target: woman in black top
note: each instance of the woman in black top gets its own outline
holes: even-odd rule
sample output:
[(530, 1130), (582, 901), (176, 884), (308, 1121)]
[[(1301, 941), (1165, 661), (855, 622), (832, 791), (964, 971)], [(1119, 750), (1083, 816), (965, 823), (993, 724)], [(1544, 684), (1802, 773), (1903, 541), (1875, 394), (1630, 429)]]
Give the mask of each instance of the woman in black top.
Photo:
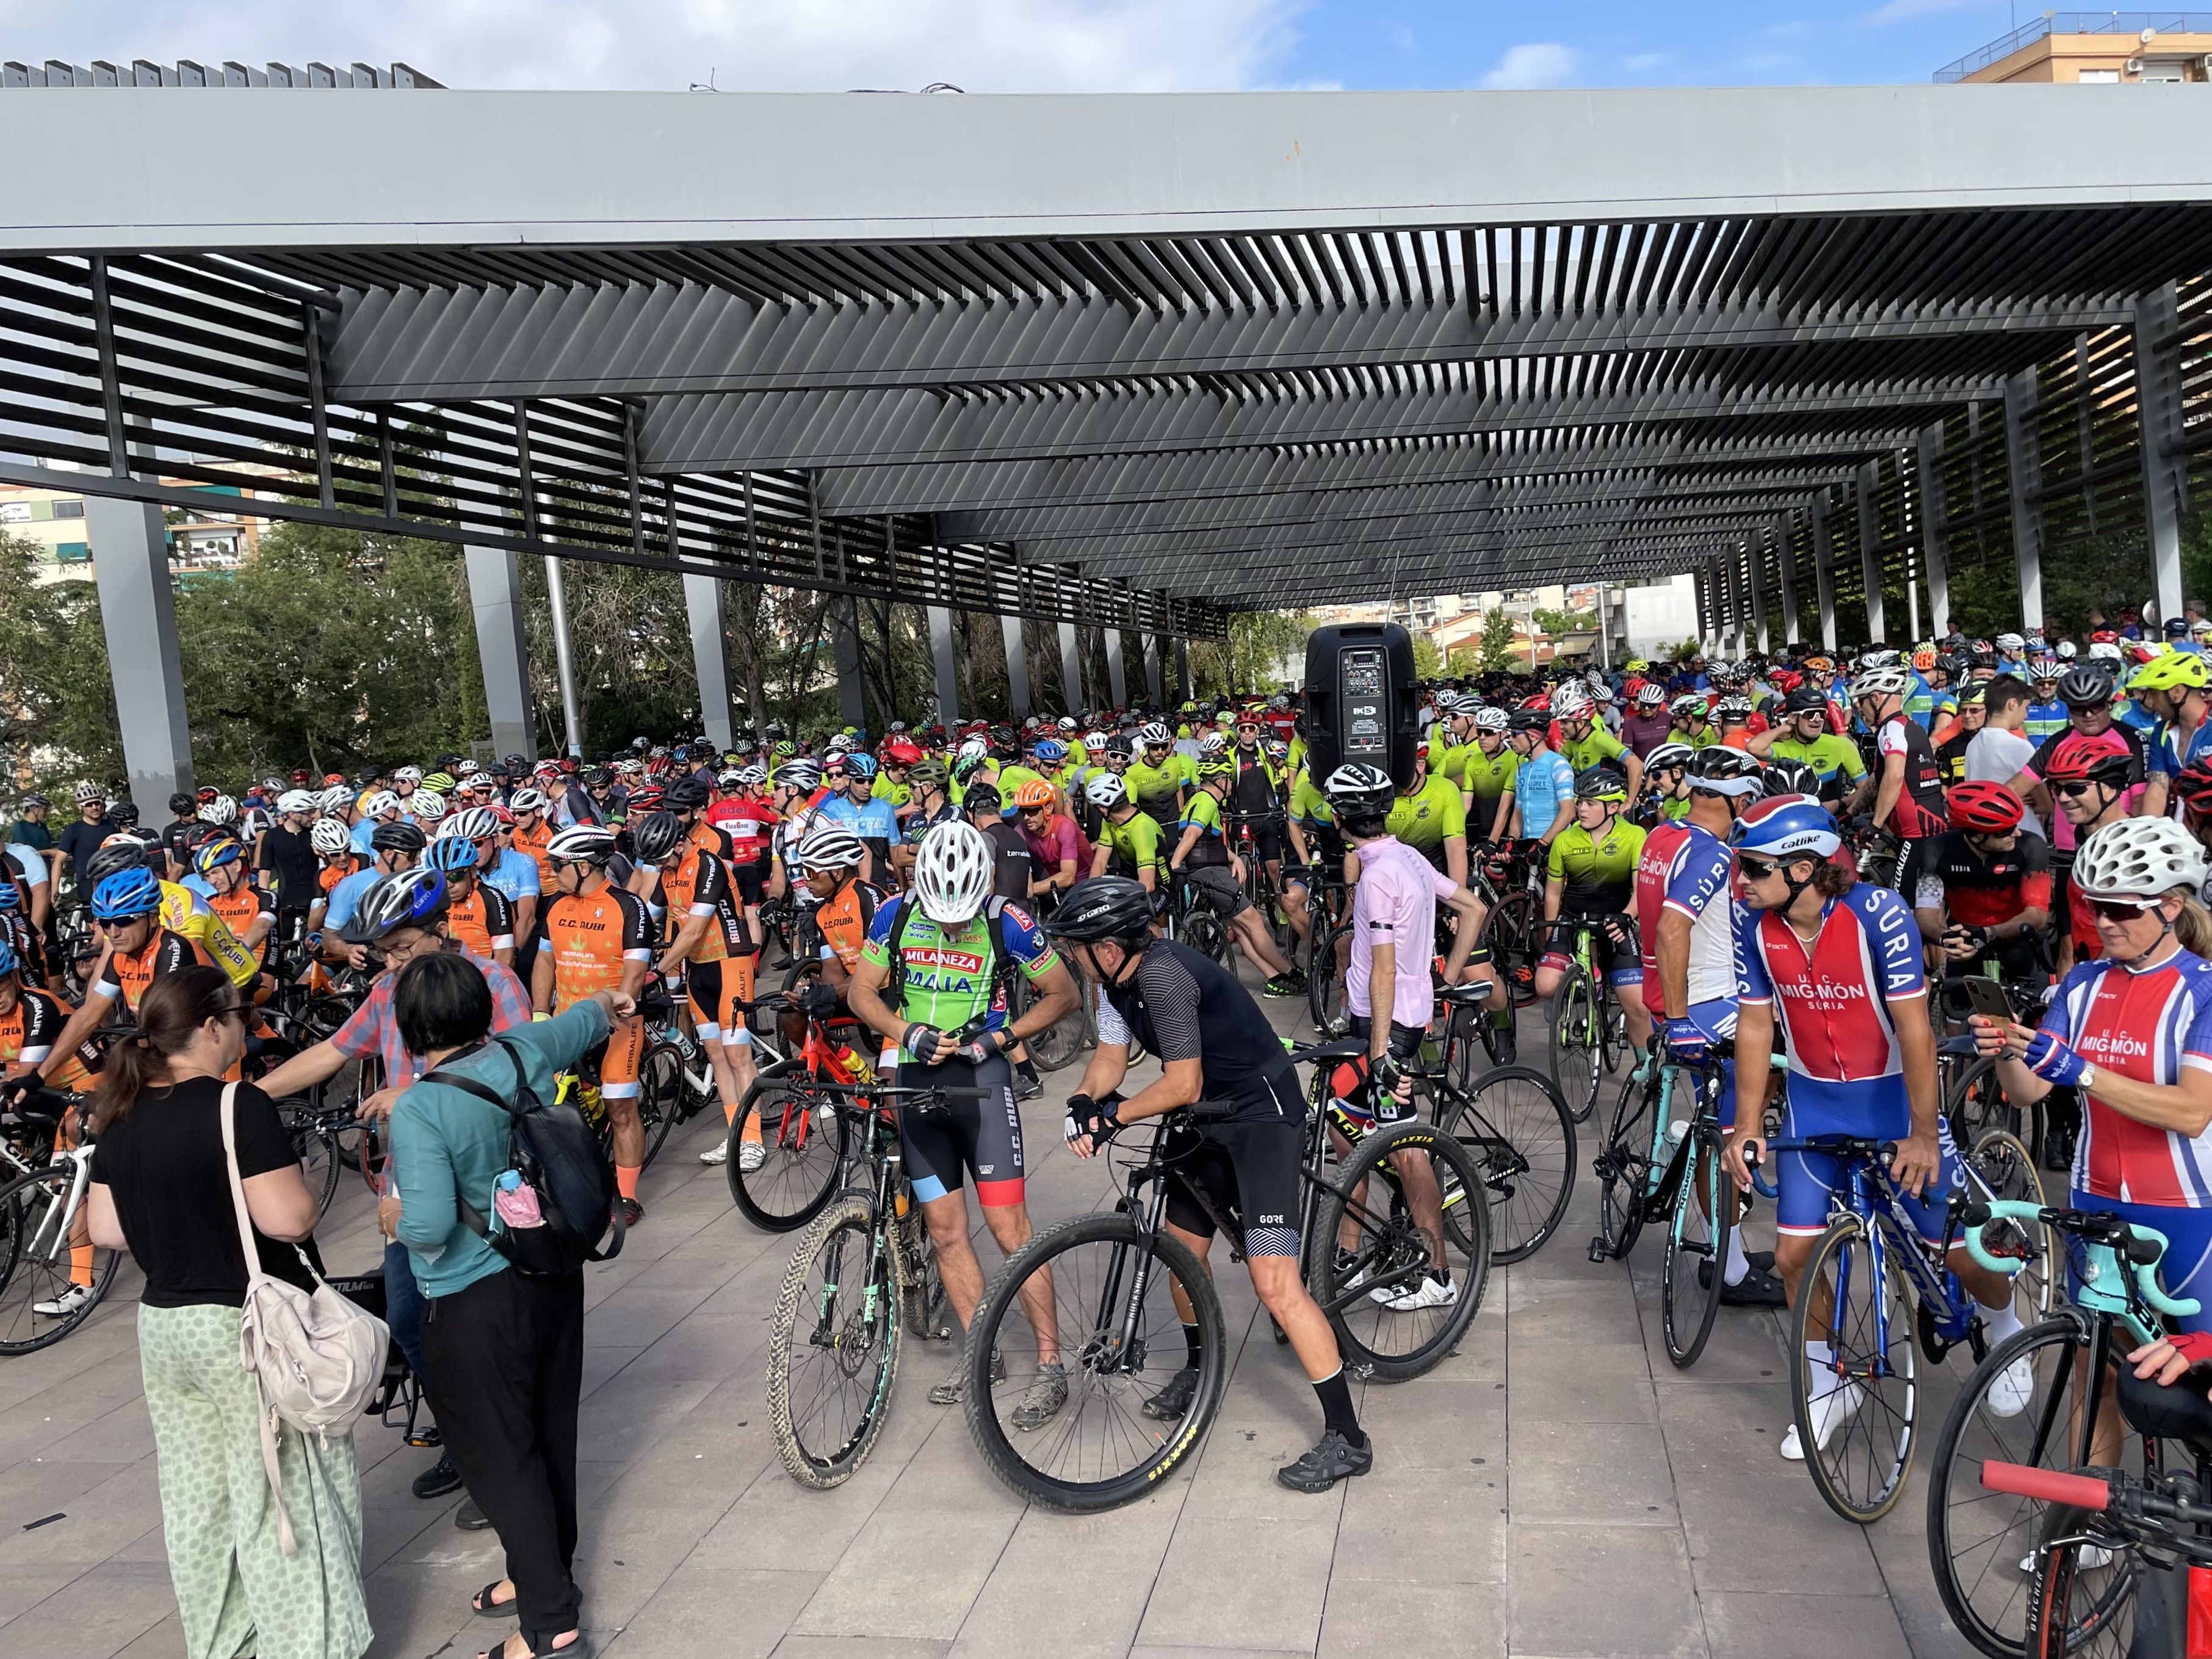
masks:
[[(244, 1050), (244, 1013), (237, 991), (221, 970), (196, 965), (155, 981), (140, 1001), (139, 1028), (112, 1049), (100, 1080), (89, 1215), (95, 1243), (129, 1249), (146, 1276), (137, 1323), (144, 1390), (155, 1437), (167, 1547), (187, 1651), (192, 1659), (356, 1659), (372, 1638), (361, 1584), (362, 1501), (350, 1437), (319, 1441), (280, 1427), (278, 1462), (297, 1552), (285, 1556), (263, 1462), (255, 1385), (240, 1364), (240, 1321), (248, 1279), (229, 1185), (220, 1116), (224, 1081)], [(312, 1290), (300, 1250), (310, 1251), (317, 1207), (273, 1103), (255, 1086), (240, 1084), (233, 1103), (237, 1160), (262, 1272)]]

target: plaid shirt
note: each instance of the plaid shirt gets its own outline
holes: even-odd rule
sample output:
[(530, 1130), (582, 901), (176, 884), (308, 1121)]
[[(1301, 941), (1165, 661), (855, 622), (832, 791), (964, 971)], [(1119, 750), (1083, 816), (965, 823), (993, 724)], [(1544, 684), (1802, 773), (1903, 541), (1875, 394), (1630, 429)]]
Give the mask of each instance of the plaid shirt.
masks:
[[(402, 1041), (392, 1010), (394, 972), (379, 976), (364, 1001), (331, 1040), (340, 1053), (354, 1060), (374, 1054), (382, 1065), (385, 1086), (417, 1079), (424, 1069), (422, 1058), (410, 1052)], [(520, 978), (511, 969), (464, 949), (453, 951), (483, 973), (493, 997), (492, 1032), (496, 1033), (532, 1023), (532, 1005)]]

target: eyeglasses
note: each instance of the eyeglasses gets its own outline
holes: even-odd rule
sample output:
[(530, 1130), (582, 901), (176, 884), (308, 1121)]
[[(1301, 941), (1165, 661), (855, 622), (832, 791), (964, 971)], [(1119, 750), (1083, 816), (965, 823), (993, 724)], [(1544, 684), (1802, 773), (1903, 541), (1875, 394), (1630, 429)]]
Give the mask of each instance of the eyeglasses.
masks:
[(1747, 881), (1761, 881), (1773, 875), (1780, 866), (1778, 862), (1740, 853), (1735, 857), (1736, 868)]
[(1020, 808), (1022, 816), (1025, 817), (1042, 817), (1047, 816), (1050, 810), (1048, 805)]
[(2078, 799), (2085, 796), (2093, 786), (2090, 781), (2054, 782), (2051, 787), (2054, 793), (2063, 798)]
[(2089, 900), (2090, 908), (2099, 920), (2123, 925), (2139, 920), (2146, 914), (2159, 908), (2163, 900), (2157, 898)]

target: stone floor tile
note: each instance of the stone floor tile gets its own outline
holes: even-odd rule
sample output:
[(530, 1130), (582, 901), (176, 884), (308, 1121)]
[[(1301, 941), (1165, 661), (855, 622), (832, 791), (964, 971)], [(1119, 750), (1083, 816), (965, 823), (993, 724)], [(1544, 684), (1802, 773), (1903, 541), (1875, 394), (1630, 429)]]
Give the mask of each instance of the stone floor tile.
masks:
[(1690, 1588), (1686, 1555), (1679, 1530), (1656, 1526), (1516, 1525), (1512, 1534), (1510, 1652), (1560, 1659), (1703, 1659), (1706, 1642), (1696, 1599)]

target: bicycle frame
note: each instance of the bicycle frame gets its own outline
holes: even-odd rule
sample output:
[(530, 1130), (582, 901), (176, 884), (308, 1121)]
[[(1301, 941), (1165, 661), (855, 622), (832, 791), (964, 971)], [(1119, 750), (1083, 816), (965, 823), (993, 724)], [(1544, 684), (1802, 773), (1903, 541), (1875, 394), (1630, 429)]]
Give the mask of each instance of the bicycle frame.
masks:
[(51, 1256), (67, 1247), (89, 1184), (93, 1146), (87, 1143), (58, 1154), (49, 1169), (65, 1162), (74, 1165), (66, 1193), (49, 1200), (40, 1222), (24, 1242), (27, 1255)]

